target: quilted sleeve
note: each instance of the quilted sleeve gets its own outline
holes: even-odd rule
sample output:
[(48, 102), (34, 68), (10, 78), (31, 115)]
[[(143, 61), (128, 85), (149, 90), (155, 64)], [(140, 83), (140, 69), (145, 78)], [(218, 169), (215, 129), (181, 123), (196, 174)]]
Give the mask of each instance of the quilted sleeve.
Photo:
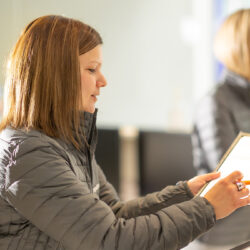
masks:
[(154, 213), (158, 211), (163, 208), (167, 207), (174, 204), (189, 200), (194, 197), (187, 185), (187, 182), (182, 182), (177, 185), (179, 186), (168, 186), (161, 191), (152, 193), (145, 196), (146, 197), (141, 197), (125, 202), (120, 201), (119, 197), (111, 184), (107, 180), (103, 172), (98, 165), (99, 172), (100, 192), (100, 199), (110, 206), (117, 217), (130, 218), (139, 216)]

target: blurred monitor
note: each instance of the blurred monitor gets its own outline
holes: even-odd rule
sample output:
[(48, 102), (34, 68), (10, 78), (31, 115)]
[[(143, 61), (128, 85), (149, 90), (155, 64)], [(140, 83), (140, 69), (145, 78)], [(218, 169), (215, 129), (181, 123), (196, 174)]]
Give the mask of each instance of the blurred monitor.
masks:
[(108, 180), (115, 188), (118, 193), (119, 191), (119, 136), (118, 129), (98, 129), (98, 141), (96, 151), (96, 158), (97, 162), (101, 167), (105, 174)]
[(173, 133), (149, 131), (141, 131), (139, 135), (139, 143), (140, 177), (140, 184), (141, 194), (144, 195), (148, 193), (161, 190), (163, 188), (167, 185), (174, 185), (181, 180), (187, 180), (193, 177), (196, 173), (193, 167), (191, 135), (183, 133)]

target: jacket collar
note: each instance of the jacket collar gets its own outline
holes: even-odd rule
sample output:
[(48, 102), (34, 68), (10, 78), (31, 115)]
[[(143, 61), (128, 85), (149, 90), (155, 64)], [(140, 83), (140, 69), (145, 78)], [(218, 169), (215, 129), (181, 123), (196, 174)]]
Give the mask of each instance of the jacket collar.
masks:
[[(91, 153), (93, 153), (95, 150), (97, 142), (97, 136), (96, 121), (98, 109), (97, 111), (97, 108), (93, 114), (88, 112), (80, 111), (80, 134), (79, 132), (82, 147), (89, 147)], [(88, 144), (88, 145), (85, 144), (86, 140)], [(84, 137), (85, 135), (85, 139)]]
[(249, 89), (250, 91), (250, 83), (247, 79), (240, 75), (227, 69), (225, 70), (224, 70), (222, 78), (224, 82), (233, 86), (237, 86), (244, 89)]
[(232, 88), (232, 91), (242, 100), (249, 105), (250, 105), (250, 82), (245, 78), (227, 69), (227, 70), (224, 71), (224, 75), (221, 81)]
[[(73, 135), (76, 141), (78, 141), (80, 145), (80, 151), (84, 152), (85, 154), (86, 150), (89, 150), (91, 154), (91, 157), (95, 151), (97, 143), (97, 133), (96, 124), (97, 112), (97, 108), (94, 113), (89, 113), (84, 111), (80, 111), (80, 124), (78, 133), (79, 137), (80, 138), (77, 138), (76, 131), (74, 128), (72, 129)], [(67, 143), (61, 139), (57, 138), (56, 140), (60, 142), (65, 149), (75, 150), (75, 146), (71, 143)]]
[(96, 126), (97, 110), (97, 108), (94, 113), (89, 113), (84, 111), (80, 111), (80, 129), (83, 130), (85, 135), (88, 142), (89, 144), (91, 139), (91, 138), (93, 134), (93, 130), (94, 130)]

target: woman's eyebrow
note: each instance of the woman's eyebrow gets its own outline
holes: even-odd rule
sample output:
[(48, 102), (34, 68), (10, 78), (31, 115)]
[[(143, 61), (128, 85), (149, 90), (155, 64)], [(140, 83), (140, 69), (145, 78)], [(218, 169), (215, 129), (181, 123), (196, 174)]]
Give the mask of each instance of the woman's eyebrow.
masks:
[(88, 63), (95, 63), (102, 64), (102, 62), (98, 60), (93, 60)]

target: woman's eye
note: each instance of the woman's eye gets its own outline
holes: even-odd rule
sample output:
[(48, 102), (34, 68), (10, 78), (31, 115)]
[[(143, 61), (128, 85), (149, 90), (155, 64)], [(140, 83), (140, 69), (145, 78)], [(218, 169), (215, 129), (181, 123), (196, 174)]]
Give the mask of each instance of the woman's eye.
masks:
[(92, 72), (90, 73), (95, 73), (96, 71), (96, 69), (88, 69), (88, 71)]

